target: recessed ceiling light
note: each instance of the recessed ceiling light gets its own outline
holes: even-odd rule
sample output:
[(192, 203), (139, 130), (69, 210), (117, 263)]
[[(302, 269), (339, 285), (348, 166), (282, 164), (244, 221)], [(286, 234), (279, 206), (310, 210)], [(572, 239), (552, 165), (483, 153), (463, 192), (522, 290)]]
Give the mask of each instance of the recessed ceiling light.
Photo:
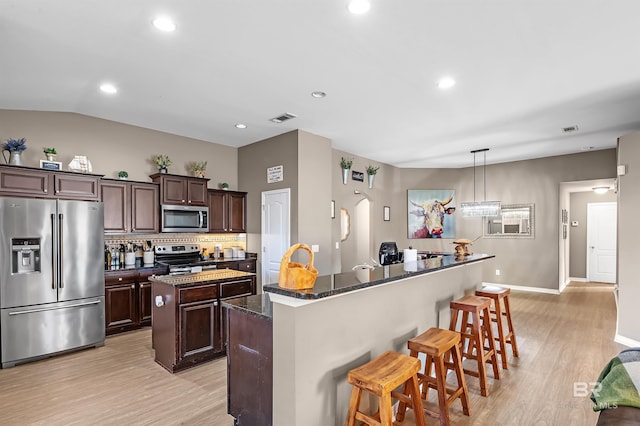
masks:
[(117, 89), (113, 84), (109, 83), (105, 83), (100, 85), (100, 90), (105, 93), (110, 94), (116, 94), (118, 90)]
[(348, 10), (353, 14), (363, 14), (369, 11), (370, 7), (370, 2), (367, 0), (351, 0), (348, 5)]
[(242, 123), (237, 123), (239, 124), (235, 124), (235, 127), (239, 129), (245, 129), (247, 126), (246, 125)]
[(321, 91), (315, 91), (311, 93), (311, 96), (315, 98), (324, 98), (326, 95), (326, 93)]
[(438, 88), (445, 90), (446, 89), (452, 88), (456, 83), (454, 79), (450, 77), (445, 77), (441, 79), (440, 79), (437, 84)]
[(609, 187), (604, 187), (605, 186), (601, 187), (595, 187), (591, 189), (597, 194), (604, 194), (608, 192), (609, 191)]
[(152, 21), (154, 26), (158, 29), (165, 32), (170, 32), (175, 31), (176, 27), (175, 23), (168, 17), (166, 16), (162, 16), (158, 17)]

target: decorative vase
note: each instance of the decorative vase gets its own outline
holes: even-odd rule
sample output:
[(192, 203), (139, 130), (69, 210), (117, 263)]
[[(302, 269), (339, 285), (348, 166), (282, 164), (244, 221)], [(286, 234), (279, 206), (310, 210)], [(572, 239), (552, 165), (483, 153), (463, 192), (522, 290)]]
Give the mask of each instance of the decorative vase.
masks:
[(22, 152), (20, 151), (13, 151), (11, 152), (10, 153), (9, 164), (12, 165), (22, 165), (22, 157), (21, 159)]
[(372, 189), (374, 181), (375, 175), (373, 174), (368, 174), (368, 188), (371, 189)]
[(348, 179), (348, 177), (350, 169), (342, 169), (343, 184), (346, 185), (347, 185)]
[(194, 175), (199, 178), (204, 178), (206, 173), (204, 170), (196, 170), (195, 172), (194, 170)]
[(45, 154), (48, 161), (55, 161), (55, 154), (45, 153), (47, 154)]
[(159, 169), (159, 173), (164, 173), (164, 174), (168, 173), (168, 171), (166, 167), (162, 167), (162, 165)]

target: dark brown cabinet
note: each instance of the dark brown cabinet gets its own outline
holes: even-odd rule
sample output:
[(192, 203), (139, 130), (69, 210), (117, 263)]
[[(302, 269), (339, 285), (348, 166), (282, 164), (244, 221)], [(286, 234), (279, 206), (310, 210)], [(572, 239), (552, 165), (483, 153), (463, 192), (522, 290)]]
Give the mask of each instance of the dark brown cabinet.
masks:
[(101, 175), (56, 171), (46, 171), (36, 168), (2, 165), (0, 169), (0, 194), (5, 195), (44, 198), (55, 198), (99, 201), (99, 184)]
[(140, 271), (134, 269), (128, 270), (105, 271), (105, 320), (106, 334), (109, 335), (132, 330), (151, 325), (151, 283), (148, 279), (149, 275), (166, 273), (166, 268), (153, 268)]
[(153, 315), (152, 338), (156, 362), (171, 372), (182, 370), (225, 354), (226, 334), (220, 306), (221, 299), (255, 294), (255, 276), (221, 279), (209, 282), (175, 285), (162, 281), (152, 281), (152, 300), (157, 302), (152, 304)]
[(154, 183), (134, 182), (126, 182), (119, 180), (102, 179), (101, 184), (101, 199), (104, 205), (104, 221), (105, 233), (159, 233), (159, 185)]
[(242, 233), (246, 232), (246, 193), (244, 192), (217, 190), (209, 190), (209, 194), (208, 198), (210, 223), (209, 230), (211, 232), (226, 233), (224, 232)]
[(161, 198), (161, 204), (180, 205), (207, 206), (208, 200), (207, 186), (209, 179), (199, 178), (159, 173), (150, 176), (153, 181), (160, 184)]

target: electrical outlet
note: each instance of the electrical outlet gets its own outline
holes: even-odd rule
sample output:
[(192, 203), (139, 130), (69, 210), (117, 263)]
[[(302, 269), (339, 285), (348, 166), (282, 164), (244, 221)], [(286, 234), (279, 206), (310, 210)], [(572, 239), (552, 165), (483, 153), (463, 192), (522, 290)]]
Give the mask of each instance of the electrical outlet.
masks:
[(312, 250), (312, 252), (316, 253), (319, 252), (319, 245), (315, 244), (311, 246)]
[(495, 271), (496, 276), (500, 276), (501, 275), (501, 271), (500, 269), (496, 269), (496, 273)]

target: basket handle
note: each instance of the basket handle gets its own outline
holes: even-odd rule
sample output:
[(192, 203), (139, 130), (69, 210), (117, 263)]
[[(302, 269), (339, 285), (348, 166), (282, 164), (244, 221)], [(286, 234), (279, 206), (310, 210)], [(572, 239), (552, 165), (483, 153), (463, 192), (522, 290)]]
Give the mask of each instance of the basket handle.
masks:
[(287, 250), (283, 256), (281, 263), (281, 272), (282, 274), (283, 265), (285, 265), (289, 262), (292, 255), (296, 250), (301, 249), (306, 250), (309, 254), (309, 264), (304, 268), (309, 269), (313, 268), (314, 256), (313, 252), (309, 246), (304, 244), (296, 243)]

